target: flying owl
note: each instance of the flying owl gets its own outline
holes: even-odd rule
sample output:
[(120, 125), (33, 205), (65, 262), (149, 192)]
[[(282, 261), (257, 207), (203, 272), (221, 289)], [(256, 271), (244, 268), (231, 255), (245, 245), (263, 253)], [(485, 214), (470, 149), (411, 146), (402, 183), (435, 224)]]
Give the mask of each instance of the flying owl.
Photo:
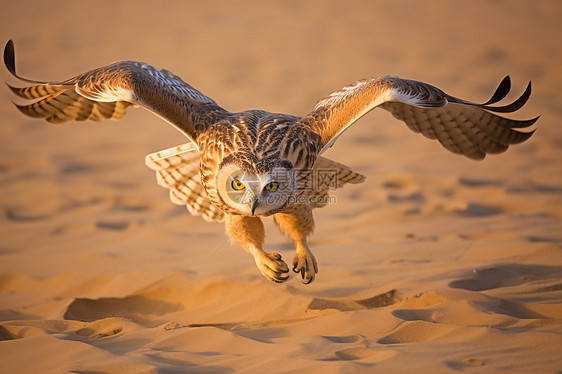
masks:
[(349, 183), (362, 183), (365, 177), (346, 166), (321, 156), (344, 131), (375, 107), (388, 111), (412, 130), (432, 139), (437, 139), (447, 150), (476, 160), (484, 158), (486, 154), (505, 152), (509, 145), (526, 141), (534, 132), (515, 130), (531, 126), (538, 118), (527, 120), (510, 120), (492, 113), (513, 113), (525, 104), (531, 93), (530, 83), (520, 98), (511, 104), (503, 106), (491, 106), (507, 96), (511, 86), (509, 77), (504, 78), (490, 100), (482, 104), (462, 100), (426, 83), (389, 76), (358, 81), (320, 100), (312, 111), (302, 117), (256, 110), (231, 113), (167, 70), (159, 70), (143, 62), (122, 61), (98, 68), (61, 82), (40, 82), (23, 78), (16, 74), (14, 45), (11, 39), (5, 46), (4, 63), (15, 78), (33, 85), (20, 88), (9, 86), (15, 95), (35, 102), (16, 106), (25, 115), (57, 124), (71, 121), (121, 119), (130, 105), (144, 107), (177, 128), (190, 140), (186, 144), (148, 155), (145, 164), (156, 171), (158, 183), (168, 189), (173, 203), (186, 206), (190, 213), (208, 220), (224, 221), (227, 234), (253, 257), (258, 268), (268, 280), (279, 283), (289, 279), (289, 268), (278, 253), (267, 253), (263, 248), (265, 234), (261, 217), (272, 216), (281, 231), (294, 241), (296, 252), (291, 266), (306, 285), (313, 281), (318, 271), (317, 262), (306, 241), (314, 227), (313, 209), (327, 205), (330, 191)]

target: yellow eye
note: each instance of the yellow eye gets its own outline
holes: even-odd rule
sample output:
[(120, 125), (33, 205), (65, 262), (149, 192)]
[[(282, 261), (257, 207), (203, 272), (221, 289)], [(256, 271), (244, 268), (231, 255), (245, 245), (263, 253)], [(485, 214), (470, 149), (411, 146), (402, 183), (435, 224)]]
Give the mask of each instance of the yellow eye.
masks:
[(243, 183), (236, 179), (235, 178), (232, 182), (232, 188), (235, 190), (241, 190), (245, 189), (245, 185)]
[(276, 191), (278, 188), (278, 183), (276, 182), (272, 182), (268, 184), (265, 187), (266, 190), (272, 192)]

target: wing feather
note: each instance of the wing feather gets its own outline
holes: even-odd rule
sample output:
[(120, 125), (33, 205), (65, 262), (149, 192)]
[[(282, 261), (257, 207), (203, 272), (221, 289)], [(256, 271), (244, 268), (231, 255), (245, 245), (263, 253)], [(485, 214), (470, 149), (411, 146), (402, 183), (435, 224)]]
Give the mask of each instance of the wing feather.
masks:
[(18, 96), (25, 99), (37, 99), (42, 98), (46, 96), (52, 95), (62, 90), (70, 88), (69, 86), (59, 85), (39, 84), (35, 86), (23, 87), (20, 88), (11, 86), (12, 85), (7, 84), (11, 91)]
[(224, 218), (224, 213), (218, 208), (213, 205), (207, 195), (201, 181), (199, 172), (200, 168), (200, 157), (192, 143), (188, 143), (151, 154), (146, 157), (145, 162), (148, 167), (156, 171), (157, 179), (158, 184), (170, 190), (169, 191), (170, 200), (175, 204), (186, 206), (187, 210), (193, 215), (200, 215), (207, 221), (222, 221)]
[[(330, 200), (329, 195), (330, 190), (335, 190), (340, 188), (347, 184), (356, 184), (364, 182), (367, 177), (354, 171), (349, 167), (335, 161), (320, 156), (316, 160), (311, 173), (307, 175), (303, 175), (303, 180), (299, 183), (304, 183), (309, 186), (308, 190), (309, 204), (314, 208), (324, 207)], [(310, 178), (314, 178), (311, 184)]]
[[(201, 93), (167, 70), (159, 70), (147, 64), (133, 61), (121, 61), (93, 70), (61, 82), (41, 82), (23, 78), (16, 73), (14, 45), (11, 39), (6, 45), (4, 52), (4, 63), (13, 76), (24, 82), (33, 84), (29, 87), (15, 87), (8, 85), (14, 94), (24, 99), (31, 100), (40, 99), (34, 103), (23, 105), (15, 104), (22, 113), (35, 118), (43, 118), (50, 122), (59, 124), (71, 121), (120, 119), (124, 116), (126, 108), (132, 105), (144, 107), (167, 121), (178, 129), (192, 141), (196, 140), (198, 133), (193, 123), (193, 118), (197, 115), (199, 107), (204, 106), (204, 112), (214, 112), (215, 116), (226, 116), (228, 112), (221, 108), (211, 99)], [(198, 129), (204, 128), (204, 123), (200, 123)]]
[(491, 106), (507, 96), (511, 86), (510, 77), (505, 77), (490, 99), (481, 105), (451, 96), (439, 89), (426, 83), (403, 79), (393, 76), (384, 77), (359, 81), (352, 85), (335, 92), (318, 102), (313, 111), (301, 119), (301, 123), (308, 124), (320, 135), (321, 141), (320, 148), (323, 153), (352, 124), (375, 107), (380, 107), (392, 113), (394, 117), (404, 122), (412, 131), (420, 133), (431, 139), (437, 139), (445, 148), (454, 153), (461, 154), (473, 159), (483, 159), (487, 153), (499, 153), (505, 151), (510, 145), (520, 143), (528, 139), (535, 131), (522, 132), (513, 129), (531, 127), (539, 117), (524, 121), (508, 119), (494, 114), (492, 112), (507, 113), (519, 110), (529, 99), (531, 92), (530, 82), (522, 95), (512, 103), (504, 106)]

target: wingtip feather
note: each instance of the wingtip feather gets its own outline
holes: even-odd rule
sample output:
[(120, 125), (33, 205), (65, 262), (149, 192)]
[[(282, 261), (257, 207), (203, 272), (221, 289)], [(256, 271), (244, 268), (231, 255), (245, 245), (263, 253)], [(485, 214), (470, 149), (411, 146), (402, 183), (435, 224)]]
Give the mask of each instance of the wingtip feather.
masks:
[(536, 129), (533, 130), (528, 132), (515, 131), (517, 134), (517, 139), (513, 140), (510, 144), (519, 144), (524, 142), (527, 140), (535, 133)]
[(15, 53), (14, 44), (12, 40), (10, 38), (6, 44), (4, 50), (4, 63), (7, 69), (15, 76), (16, 76), (15, 64)]
[(47, 84), (48, 82), (37, 81), (24, 78), (20, 76), (16, 73), (15, 62), (15, 49), (13, 41), (10, 38), (6, 44), (4, 50), (4, 63), (6, 67), (14, 77), (24, 82), (35, 84)]
[(492, 96), (486, 103), (485, 103), (481, 105), (487, 105), (491, 104), (496, 103), (506, 97), (509, 92), (511, 88), (511, 79), (509, 75), (507, 75), (503, 79), (498, 86), (498, 87)]
[(482, 108), (493, 112), (502, 113), (511, 113), (516, 111), (522, 108), (526, 104), (530, 97), (532, 89), (530, 80), (523, 94), (520, 97), (510, 104), (502, 106), (496, 107), (491, 107), (485, 104), (481, 106)]

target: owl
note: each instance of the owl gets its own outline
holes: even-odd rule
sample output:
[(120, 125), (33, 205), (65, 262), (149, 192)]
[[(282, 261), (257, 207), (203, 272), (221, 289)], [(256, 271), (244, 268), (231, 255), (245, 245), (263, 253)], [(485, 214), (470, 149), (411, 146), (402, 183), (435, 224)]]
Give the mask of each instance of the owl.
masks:
[(265, 235), (262, 217), (272, 216), (279, 229), (294, 242), (296, 252), (291, 267), (305, 284), (312, 282), (318, 272), (317, 262), (306, 241), (314, 229), (313, 210), (329, 204), (330, 191), (348, 184), (362, 183), (365, 177), (346, 166), (321, 156), (351, 125), (374, 108), (382, 108), (407, 125), (410, 129), (431, 139), (437, 139), (447, 150), (476, 160), (483, 159), (484, 155), (505, 152), (509, 145), (526, 141), (535, 132), (517, 130), (532, 126), (539, 117), (529, 120), (512, 120), (493, 114), (515, 112), (525, 104), (531, 93), (530, 82), (521, 97), (511, 104), (503, 106), (494, 105), (508, 94), (511, 85), (509, 77), (505, 77), (489, 101), (479, 104), (456, 98), (433, 86), (422, 82), (387, 76), (358, 81), (321, 99), (307, 115), (297, 116), (254, 110), (231, 113), (169, 71), (157, 69), (145, 63), (130, 61), (116, 62), (60, 82), (39, 82), (23, 78), (16, 74), (14, 44), (9, 40), (4, 51), (4, 63), (14, 77), (31, 85), (24, 87), (9, 87), (15, 95), (35, 102), (16, 106), (23, 114), (57, 124), (71, 121), (121, 119), (129, 106), (146, 108), (172, 125), (188, 138), (185, 144), (146, 156), (146, 165), (155, 170), (159, 184), (169, 189), (170, 198), (173, 203), (186, 206), (191, 215), (201, 215), (206, 221), (224, 221), (227, 234), (252, 256), (260, 272), (270, 281), (280, 283), (289, 279), (289, 268), (279, 253), (268, 253), (263, 248)]

